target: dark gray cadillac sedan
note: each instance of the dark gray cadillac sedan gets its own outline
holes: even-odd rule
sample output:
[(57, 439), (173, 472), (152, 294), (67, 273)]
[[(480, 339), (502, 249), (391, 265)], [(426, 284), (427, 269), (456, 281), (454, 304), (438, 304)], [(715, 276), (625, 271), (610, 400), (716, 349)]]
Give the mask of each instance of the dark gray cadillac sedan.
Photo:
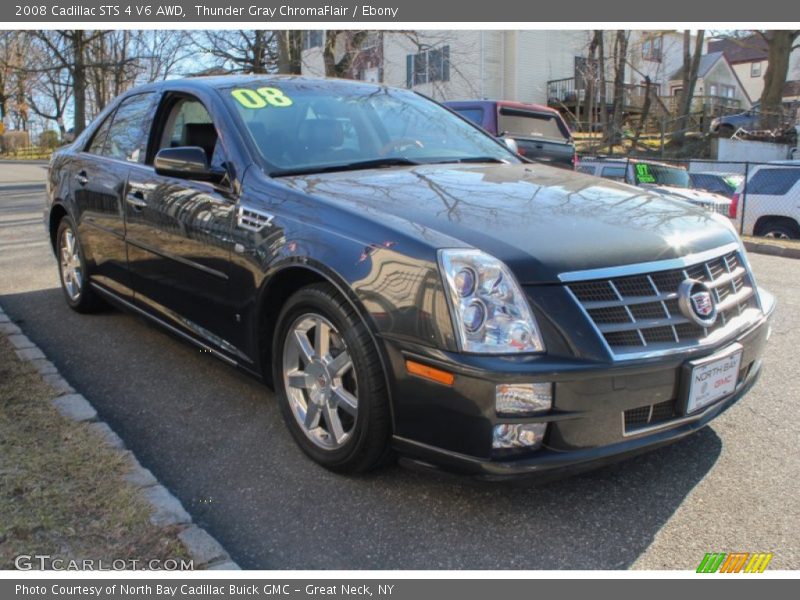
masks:
[(287, 425), (300, 447), (319, 464), (341, 472), (366, 471), (399, 454), (410, 462), (493, 478), (567, 472), (595, 466), (670, 442), (698, 430), (742, 396), (758, 379), (774, 301), (757, 287), (740, 240), (725, 218), (633, 187), (524, 161), (498, 140), (438, 104), (412, 92), (356, 82), (268, 76), (242, 76), (169, 81), (133, 89), (115, 101), (70, 145), (52, 157), (45, 221), (58, 262), (66, 303), (79, 312), (91, 312), (107, 302), (140, 314), (224, 360), (265, 378), (275, 390)]

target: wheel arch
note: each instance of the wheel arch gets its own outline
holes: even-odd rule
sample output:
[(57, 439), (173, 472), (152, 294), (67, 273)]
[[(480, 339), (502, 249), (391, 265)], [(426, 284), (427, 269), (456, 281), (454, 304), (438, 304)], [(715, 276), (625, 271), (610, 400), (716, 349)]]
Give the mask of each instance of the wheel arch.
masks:
[(51, 244), (54, 254), (56, 251), (57, 237), (59, 224), (64, 217), (69, 215), (64, 203), (59, 200), (56, 200), (50, 209), (48, 219), (49, 221), (48, 226)]
[(280, 311), (287, 300), (296, 292), (304, 287), (318, 283), (326, 283), (332, 286), (337, 292), (353, 309), (366, 327), (380, 360), (389, 400), (392, 427), (394, 431), (394, 406), (388, 372), (388, 357), (376, 334), (377, 329), (367, 310), (344, 279), (340, 275), (323, 265), (307, 259), (301, 262), (287, 262), (273, 268), (262, 284), (259, 290), (256, 303), (256, 344), (259, 370), (268, 384), (274, 386), (272, 379), (272, 342)]

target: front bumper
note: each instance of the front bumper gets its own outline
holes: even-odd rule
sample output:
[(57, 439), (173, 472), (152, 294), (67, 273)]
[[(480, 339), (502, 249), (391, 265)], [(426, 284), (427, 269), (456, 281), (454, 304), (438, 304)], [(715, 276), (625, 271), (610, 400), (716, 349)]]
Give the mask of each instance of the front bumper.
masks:
[[(771, 305), (764, 316), (744, 330), (716, 346), (697, 352), (686, 351), (655, 358), (610, 363), (545, 356), (520, 358), (458, 355), (383, 340), (390, 360), (395, 424), (394, 447), (402, 456), (420, 466), (434, 467), (490, 479), (501, 479), (530, 476), (560, 476), (605, 465), (677, 440), (700, 429), (737, 401), (755, 384), (761, 373), (761, 360), (770, 331)], [(711, 355), (735, 343), (741, 344), (743, 353), (737, 385), (732, 394), (691, 415), (682, 416), (684, 366), (687, 361)], [(502, 418), (495, 415), (494, 392), (497, 383), (548, 382), (554, 382), (553, 411), (536, 418)], [(492, 432), (496, 424), (522, 422), (549, 422), (542, 449), (508, 455), (493, 455), (491, 448)], [(648, 406), (668, 406), (671, 401), (675, 408), (672, 416), (646, 427), (626, 429), (625, 412)], [(413, 359), (455, 374), (453, 386), (446, 386), (408, 375), (405, 370), (405, 359)]]

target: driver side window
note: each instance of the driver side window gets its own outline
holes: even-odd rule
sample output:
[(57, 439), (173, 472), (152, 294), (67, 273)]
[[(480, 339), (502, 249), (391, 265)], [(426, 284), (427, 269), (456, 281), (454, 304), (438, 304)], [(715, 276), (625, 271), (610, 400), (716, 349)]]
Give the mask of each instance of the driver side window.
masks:
[(193, 98), (185, 97), (176, 101), (170, 110), (165, 123), (158, 149), (187, 146), (197, 146), (205, 150), (210, 167), (223, 168), (226, 161), (225, 153), (210, 115), (202, 103)]

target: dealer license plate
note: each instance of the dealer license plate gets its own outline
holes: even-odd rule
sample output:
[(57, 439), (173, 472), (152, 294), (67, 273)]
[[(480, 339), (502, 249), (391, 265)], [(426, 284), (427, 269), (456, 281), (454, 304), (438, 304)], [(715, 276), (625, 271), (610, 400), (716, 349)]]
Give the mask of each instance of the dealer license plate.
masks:
[(725, 351), (723, 356), (716, 355), (691, 364), (688, 398), (686, 413), (690, 414), (702, 409), (734, 392), (737, 384), (742, 355), (742, 348), (738, 344)]

